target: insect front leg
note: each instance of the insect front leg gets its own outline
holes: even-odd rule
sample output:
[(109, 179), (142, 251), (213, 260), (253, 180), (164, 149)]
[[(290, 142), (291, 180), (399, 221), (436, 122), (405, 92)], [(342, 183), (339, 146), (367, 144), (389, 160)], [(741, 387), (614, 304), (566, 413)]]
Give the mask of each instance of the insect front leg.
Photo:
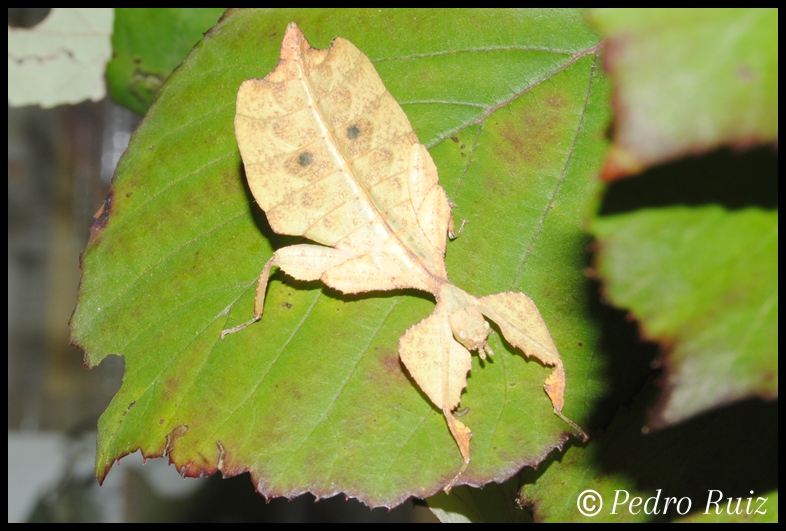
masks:
[(254, 315), (252, 319), (232, 328), (223, 330), (220, 336), (222, 340), (228, 335), (235, 333), (260, 320), (262, 315), (264, 303), (264, 299), (271, 269), (276, 263), (276, 254), (266, 263), (258, 280), (254, 308)]
[(457, 232), (455, 230), (455, 223), (451, 213), (449, 221), (448, 228), (448, 236), (451, 241), (459, 237), (463, 231), (465, 226), (469, 220), (467, 219), (462, 219), (461, 224)]
[(260, 320), (264, 310), (264, 302), (270, 274), (274, 266), (295, 279), (307, 281), (319, 280), (326, 271), (353, 258), (352, 254), (332, 248), (316, 245), (302, 244), (283, 248), (276, 251), (273, 256), (265, 265), (258, 279), (254, 307), (254, 315), (252, 319), (235, 327), (221, 331), (221, 338), (239, 331)]

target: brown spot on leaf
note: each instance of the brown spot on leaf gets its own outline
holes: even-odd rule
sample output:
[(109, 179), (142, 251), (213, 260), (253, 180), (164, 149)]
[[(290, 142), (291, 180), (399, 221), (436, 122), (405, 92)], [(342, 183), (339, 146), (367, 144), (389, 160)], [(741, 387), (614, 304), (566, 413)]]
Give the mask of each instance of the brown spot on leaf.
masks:
[(102, 204), (94, 215), (94, 222), (92, 226), (101, 225), (100, 229), (105, 225), (109, 215), (113, 196), (115, 191), (111, 190), (110, 191)]
[(379, 353), (379, 358), (388, 376), (396, 375), (397, 377), (405, 371), (401, 363), (398, 351), (389, 349), (386, 349)]
[(543, 91), (536, 96), (519, 110), (505, 114), (500, 114), (500, 120), (495, 124), (494, 131), (500, 138), (493, 143), (496, 157), (508, 167), (527, 168), (536, 171), (550, 166), (553, 159), (553, 146), (557, 145), (569, 138), (565, 130), (567, 121), (575, 122), (573, 114), (565, 109), (569, 103), (564, 96), (556, 92)]
[(738, 78), (744, 81), (748, 82), (752, 82), (756, 81), (757, 76), (754, 70), (744, 65), (742, 65), (737, 68), (736, 73)]
[(180, 425), (175, 428), (168, 434), (166, 438), (166, 442), (163, 451), (162, 456), (166, 456), (171, 453), (177, 440), (185, 435), (188, 430), (188, 426), (184, 425)]
[(114, 192), (113, 188), (110, 190), (101, 206), (94, 216), (94, 221), (90, 228), (90, 239), (92, 244), (96, 244), (101, 233), (106, 226), (110, 215), (112, 211), (112, 207)]

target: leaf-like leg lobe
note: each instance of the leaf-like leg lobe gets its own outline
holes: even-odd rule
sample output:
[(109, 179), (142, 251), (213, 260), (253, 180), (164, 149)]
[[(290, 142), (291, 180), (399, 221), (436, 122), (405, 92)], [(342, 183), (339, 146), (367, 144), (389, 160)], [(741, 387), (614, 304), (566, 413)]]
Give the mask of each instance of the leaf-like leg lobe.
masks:
[(439, 304), (435, 312), (407, 330), (400, 339), (399, 350), (402, 361), (417, 384), (435, 405), (442, 410), (451, 433), (464, 459), (464, 464), (461, 470), (446, 487), (448, 491), (470, 462), (470, 440), (472, 436), (471, 430), (451, 413), (459, 405), (461, 392), (466, 386), (466, 376), (471, 367), (471, 353), (453, 338), (449, 315)]
[(439, 305), (435, 312), (407, 330), (401, 338), (399, 344), (399, 350), (402, 361), (417, 384), (438, 408), (452, 410), (459, 404), (461, 393), (466, 385), (466, 374), (471, 368), (471, 355), (469, 351), (454, 340), (447, 313), (440, 311)]
[(472, 434), (471, 430), (454, 416), (448, 409), (443, 408), (443, 413), (446, 419), (449, 428), (458, 446), (466, 464), (470, 463), (470, 441)]
[(443, 408), (443, 413), (447, 422), (449, 429), (461, 452), (464, 462), (458, 473), (453, 477), (443, 489), (445, 493), (449, 493), (456, 482), (467, 468), (470, 462), (470, 440), (472, 436), (471, 430), (454, 416), (448, 409)]
[(526, 355), (535, 357), (545, 364), (555, 367), (544, 383), (544, 389), (552, 403), (555, 413), (577, 431), (582, 440), (586, 440), (587, 436), (583, 430), (563, 414), (566, 379), (564, 367), (556, 346), (540, 313), (532, 299), (523, 293), (509, 292), (479, 298), (477, 303), (481, 312), (496, 323), (507, 341)]

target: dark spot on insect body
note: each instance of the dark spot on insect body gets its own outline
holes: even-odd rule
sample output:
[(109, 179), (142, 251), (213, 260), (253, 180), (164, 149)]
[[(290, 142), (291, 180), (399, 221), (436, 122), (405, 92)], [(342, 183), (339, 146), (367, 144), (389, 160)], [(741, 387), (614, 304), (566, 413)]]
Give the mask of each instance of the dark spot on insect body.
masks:
[(159, 421), (159, 425), (162, 425), (164, 423), (164, 419), (160, 419)]
[(463, 144), (460, 146), (460, 150), (461, 148), (462, 150), (466, 148), (466, 146), (467, 145)]
[(361, 133), (360, 128), (356, 125), (351, 125), (347, 130), (347, 136), (349, 139), (353, 139), (357, 138), (360, 134)]
[(452, 136), (451, 139), (453, 142), (458, 143), (459, 143), (459, 141), (458, 137), (454, 136)]
[(133, 192), (128, 192), (127, 194), (126, 192), (126, 197), (129, 198), (133, 195)]
[(312, 198), (310, 194), (308, 193), (304, 193), (301, 197), (301, 202), (302, 206), (309, 207), (312, 203)]
[(292, 308), (292, 304), (287, 302), (283, 302), (282, 304), (281, 302), (281, 306), (288, 309)]
[(308, 152), (304, 152), (299, 155), (298, 160), (299, 164), (304, 167), (308, 166), (313, 160), (313, 155)]
[(462, 152), (461, 151), (461, 156), (464, 157), (466, 157), (466, 153)]

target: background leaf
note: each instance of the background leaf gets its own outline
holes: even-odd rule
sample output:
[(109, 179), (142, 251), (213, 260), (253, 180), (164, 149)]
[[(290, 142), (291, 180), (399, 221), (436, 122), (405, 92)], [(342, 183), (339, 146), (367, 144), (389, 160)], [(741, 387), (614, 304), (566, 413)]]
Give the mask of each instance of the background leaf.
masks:
[[(250, 318), (255, 279), (274, 248), (296, 241), (272, 234), (246, 188), (233, 132), (234, 98), (243, 79), (265, 76), (275, 65), (285, 24), (295, 20), (315, 47), (325, 48), (335, 36), (346, 37), (366, 53), (432, 153), (457, 217), (471, 220), (462, 237), (449, 245), (446, 263), (453, 282), (477, 296), (509, 290), (523, 290), (536, 301), (564, 359), (568, 381), (565, 414), (584, 425), (593, 403), (606, 395), (599, 331), (594, 327), (591, 289), (584, 275), (588, 238), (580, 226), (590, 209), (605, 145), (601, 135), (607, 120), (607, 88), (599, 70), (597, 36), (584, 25), (580, 11), (283, 11), (233, 12), (224, 17), (165, 84), (118, 167), (116, 180), (84, 254), (79, 304), (72, 319), (72, 340), (86, 351), (86, 363), (93, 366), (112, 353), (127, 359), (123, 386), (99, 422), (98, 476), (103, 477), (115, 460), (140, 448), (145, 456), (167, 455), (184, 475), (251, 472), (261, 494), (292, 496), (307, 490), (324, 497), (343, 492), (372, 505), (396, 505), (411, 495), (425, 497), (440, 489), (461, 466), (461, 458), (441, 416), (410, 380), (398, 361), (398, 337), (434, 309), (429, 297), (416, 292), (343, 296), (317, 284), (295, 283), (280, 273), (272, 278), (263, 321), (220, 342), (219, 331)], [(461, 405), (470, 409), (462, 419), (474, 430), (472, 464), (460, 481), (477, 485), (509, 477), (524, 465), (537, 463), (567, 439), (567, 427), (553, 413), (541, 384), (550, 370), (507, 350), (496, 334), (489, 341), (499, 355), (482, 365), (476, 358)]]
[[(592, 225), (598, 241), (597, 270), (607, 301), (630, 312), (640, 323), (644, 336), (661, 344), (664, 392), (650, 418), (650, 428), (674, 424), (700, 412), (750, 396), (777, 397), (778, 294), (777, 263), (777, 159), (763, 149), (746, 155), (722, 152), (650, 170), (638, 184), (622, 184), (610, 188), (600, 216)], [(685, 154), (699, 152), (724, 144), (738, 146), (777, 140), (777, 11), (764, 9), (646, 10), (592, 10), (591, 19), (610, 39), (605, 61), (615, 81), (614, 145), (604, 171), (609, 179)]]
[(176, 67), (181, 64), (190, 50), (217, 21), (223, 12), (224, 8), (117, 8), (112, 38), (113, 56), (106, 69), (106, 77), (111, 97), (118, 103), (142, 115), (146, 112), (165, 80)]
[(102, 99), (107, 92), (103, 76), (105, 66), (111, 55), (110, 39), (114, 14), (112, 8), (54, 8), (42, 22), (30, 29), (8, 28), (8, 100), (10, 105), (20, 106), (34, 104), (47, 108), (63, 104), (73, 104), (89, 99), (95, 101)]
[(611, 179), (638, 172), (651, 165), (728, 144), (747, 146), (760, 142), (775, 142), (778, 135), (778, 12), (776, 8), (764, 9), (666, 9), (594, 9), (589, 14), (596, 28), (608, 39), (604, 62), (614, 82), (615, 100), (614, 145), (604, 171), (605, 177)]
[(752, 209), (729, 211), (716, 206), (698, 208), (675, 207), (644, 210), (601, 218), (594, 225), (602, 246), (597, 264), (598, 274), (609, 280), (606, 295), (617, 304), (630, 309), (641, 322), (644, 334), (665, 345), (666, 388), (649, 426), (656, 427), (676, 423), (705, 410), (754, 395), (774, 398), (778, 393), (777, 349), (778, 339), (778, 213)]

